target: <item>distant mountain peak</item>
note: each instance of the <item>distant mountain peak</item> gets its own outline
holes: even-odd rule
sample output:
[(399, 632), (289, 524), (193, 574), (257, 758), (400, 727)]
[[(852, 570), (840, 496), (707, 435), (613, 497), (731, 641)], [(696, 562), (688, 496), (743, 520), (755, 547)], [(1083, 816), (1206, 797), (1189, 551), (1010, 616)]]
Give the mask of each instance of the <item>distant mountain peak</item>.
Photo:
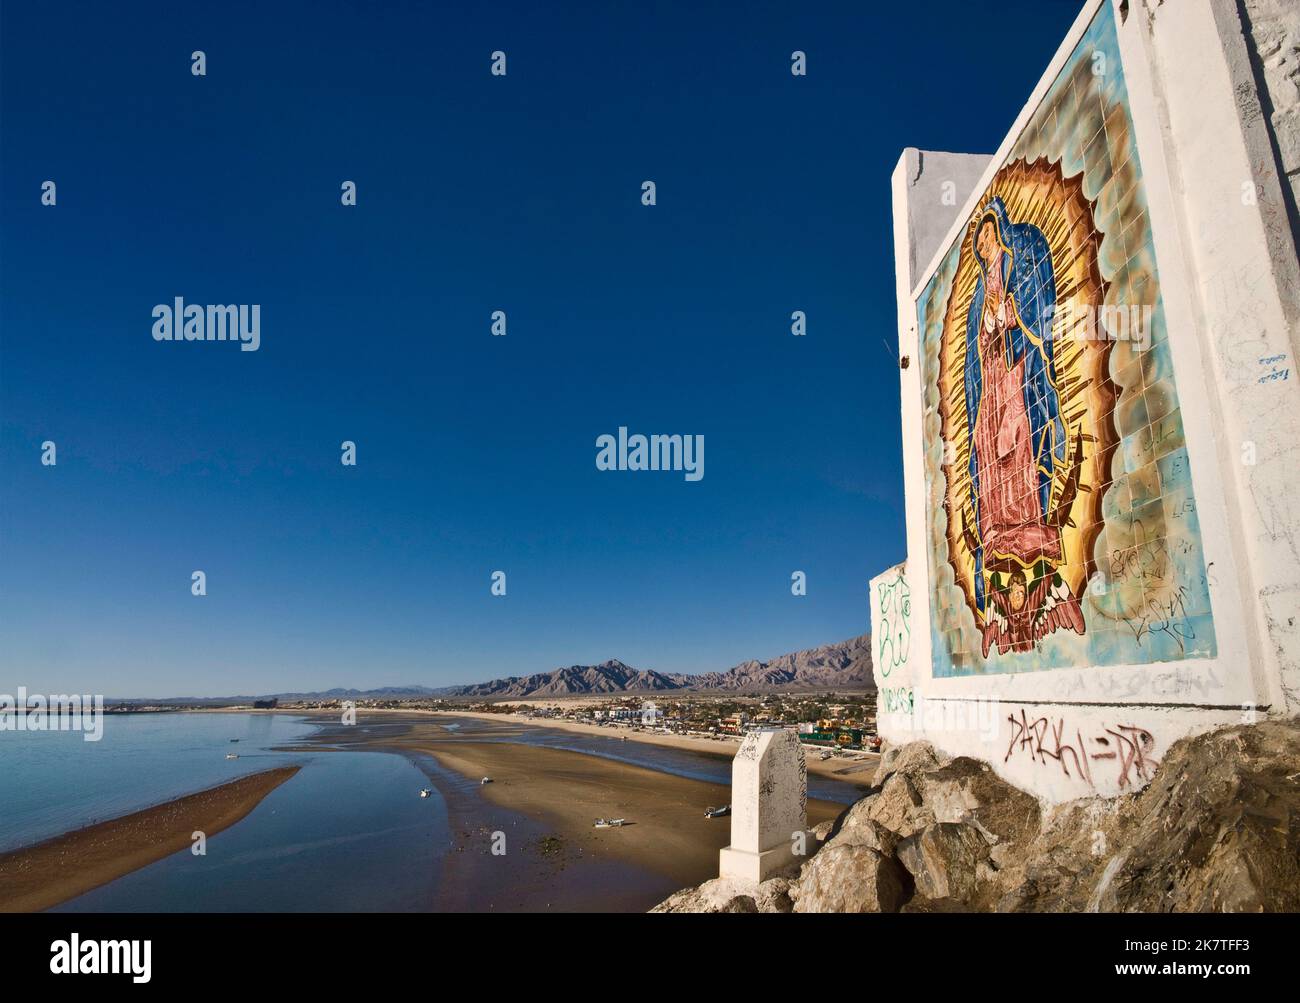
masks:
[(313, 700), (402, 700), (424, 697), (477, 697), (489, 699), (517, 699), (555, 696), (684, 691), (721, 691), (734, 692), (784, 690), (841, 689), (873, 689), (870, 635), (863, 635), (846, 641), (783, 655), (768, 661), (748, 660), (725, 671), (693, 675), (636, 669), (614, 657), (595, 665), (573, 665), (531, 675), (505, 677), (474, 685), (433, 688), (422, 686), (391, 686), (362, 690), (338, 687), (324, 691), (279, 693), (255, 696), (113, 700), (108, 702), (166, 705), (225, 705), (275, 697), (282, 702)]
[(440, 692), (446, 696), (502, 699), (573, 695), (690, 690), (744, 691), (749, 690), (849, 688), (872, 689), (870, 635), (862, 635), (846, 641), (783, 655), (768, 661), (748, 660), (725, 671), (691, 675), (634, 669), (615, 657), (595, 665), (575, 665), (521, 677), (513, 676), (467, 686), (452, 687)]

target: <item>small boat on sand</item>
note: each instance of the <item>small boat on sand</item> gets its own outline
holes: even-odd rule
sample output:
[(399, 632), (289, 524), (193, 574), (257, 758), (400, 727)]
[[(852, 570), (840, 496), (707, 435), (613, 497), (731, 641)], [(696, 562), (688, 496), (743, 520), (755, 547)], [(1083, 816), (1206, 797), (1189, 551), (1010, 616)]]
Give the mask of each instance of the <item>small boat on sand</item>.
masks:
[(492, 777), (485, 776), (480, 781), (481, 785), (485, 785), (493, 782)]
[(229, 753), (224, 757), (228, 760), (235, 760), (239, 758), (238, 754), (234, 753)]
[(623, 826), (626, 822), (626, 818), (609, 819), (599, 818), (594, 822), (594, 827), (598, 828), (619, 827)]
[(726, 805), (719, 807), (711, 807), (707, 808), (705, 814), (706, 818), (713, 818), (726, 816), (730, 814), (730, 805)]
[(431, 796), (432, 792), (430, 789), (421, 789), (419, 793), (419, 797), (423, 799)]

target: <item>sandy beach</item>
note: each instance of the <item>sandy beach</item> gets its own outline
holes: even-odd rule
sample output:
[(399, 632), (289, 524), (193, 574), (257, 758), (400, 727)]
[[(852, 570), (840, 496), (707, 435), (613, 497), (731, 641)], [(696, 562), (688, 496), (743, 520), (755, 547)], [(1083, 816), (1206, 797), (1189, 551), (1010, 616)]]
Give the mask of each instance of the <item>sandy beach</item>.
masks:
[[(621, 738), (731, 760), (739, 748), (740, 738), (722, 735), (717, 739), (691, 735), (679, 735), (622, 728), (609, 728), (560, 719), (530, 719), (520, 715), (462, 711), (366, 708), (361, 713), (367, 716), (450, 718), (465, 718), (486, 721), (517, 728), (541, 728), (609, 738)], [(822, 761), (813, 747), (809, 747), (807, 759), (808, 772), (869, 788), (880, 757), (876, 752), (853, 752)], [(291, 706), (272, 710), (250, 711), (244, 708), (215, 708), (191, 711), (186, 713), (229, 713), (298, 714), (308, 718), (328, 718), (337, 721), (338, 713), (318, 710), (295, 710)]]
[[(730, 842), (730, 818), (706, 819), (705, 808), (730, 803), (732, 793), (728, 787), (586, 753), (509, 741), (512, 736), (539, 725), (498, 715), (482, 715), (497, 727), (468, 736), (435, 720), (408, 718), (397, 735), (387, 729), (365, 739), (350, 729), (329, 729), (319, 740), (333, 743), (348, 735), (347, 747), (414, 751), (430, 754), (440, 765), (474, 782), (487, 775), (493, 782), (476, 788), (479, 797), (538, 821), (556, 842), (551, 849), (588, 860), (613, 859), (661, 875), (679, 887), (704, 881), (717, 875), (718, 851)], [(834, 819), (846, 809), (845, 804), (812, 798), (808, 800), (808, 826)], [(593, 823), (598, 817), (628, 819), (627, 826), (596, 830)], [(726, 750), (708, 749), (709, 754), (731, 758)], [(593, 901), (599, 901), (601, 889), (593, 889)]]
[[(532, 720), (516, 715), (469, 712), (429, 711), (430, 716), (478, 719), (523, 727), (544, 728), (605, 737), (625, 737), (629, 740), (678, 749), (732, 760), (739, 747), (741, 739), (728, 736), (716, 739), (619, 728), (609, 728), (562, 720)], [(879, 753), (855, 753), (823, 761), (811, 747), (807, 753), (808, 772), (869, 788), (879, 761)]]
[(0, 912), (32, 912), (49, 908), (191, 846), (192, 832), (203, 831), (209, 838), (245, 818), (269, 793), (298, 772), (299, 766), (288, 766), (265, 771), (117, 818), (76, 830), (35, 845), (0, 855)]
[[(483, 794), (491, 801), (546, 822), (569, 846), (579, 846), (592, 857), (609, 855), (666, 876), (685, 886), (717, 875), (718, 851), (729, 843), (730, 820), (705, 818), (705, 808), (730, 802), (729, 788), (570, 751), (501, 743), (421, 744), (417, 747), (434, 755), (439, 762), (471, 779), (491, 775), (494, 783), (483, 786)], [(846, 807), (836, 803), (809, 799), (809, 825), (836, 818)], [(626, 817), (630, 823), (620, 828), (595, 829), (592, 822), (598, 817)]]

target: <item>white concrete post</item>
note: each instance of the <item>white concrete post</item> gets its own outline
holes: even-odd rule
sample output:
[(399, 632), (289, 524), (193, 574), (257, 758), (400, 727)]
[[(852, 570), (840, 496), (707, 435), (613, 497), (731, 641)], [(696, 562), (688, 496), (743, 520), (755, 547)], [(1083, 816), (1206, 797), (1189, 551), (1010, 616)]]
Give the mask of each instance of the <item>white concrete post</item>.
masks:
[(757, 884), (796, 861), (800, 853), (807, 855), (816, 844), (806, 825), (807, 791), (807, 768), (804, 753), (797, 734), (783, 729), (751, 732), (744, 740), (733, 761), (732, 784), (731, 845), (720, 851), (720, 875)]

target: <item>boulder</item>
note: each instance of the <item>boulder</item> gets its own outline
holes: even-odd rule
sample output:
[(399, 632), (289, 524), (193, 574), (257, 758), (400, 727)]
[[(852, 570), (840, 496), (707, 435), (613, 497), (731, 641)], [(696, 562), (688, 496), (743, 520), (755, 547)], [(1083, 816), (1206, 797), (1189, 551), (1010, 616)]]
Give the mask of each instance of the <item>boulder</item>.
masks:
[(908, 836), (934, 822), (934, 814), (924, 803), (920, 792), (908, 773), (896, 772), (886, 780), (881, 790), (866, 810), (866, 817), (902, 837)]
[(1234, 727), (1173, 744), (1150, 786), (1119, 809), (1126, 823), (1122, 858), (1103, 872), (1089, 896), (1089, 904), (1101, 911), (1249, 912), (1296, 912), (1300, 906), (1300, 727), (1295, 720)]
[(787, 877), (775, 877), (755, 886), (727, 878), (714, 879), (694, 888), (687, 888), (675, 893), (650, 911), (656, 913), (730, 913), (735, 912), (788, 913), (792, 911), (792, 903), (788, 894), (792, 880)]
[(910, 882), (896, 860), (866, 846), (837, 844), (820, 850), (804, 867), (800, 881), (790, 890), (795, 912), (896, 912), (911, 893)]
[(940, 766), (940, 757), (929, 742), (919, 741), (904, 744), (887, 746), (883, 751), (872, 782), (874, 787), (882, 787), (891, 775), (897, 772), (913, 773), (925, 771)]
[(987, 864), (989, 848), (984, 836), (971, 825), (960, 822), (937, 822), (901, 840), (896, 850), (898, 859), (912, 876), (918, 894), (933, 900), (954, 898), (969, 902), (975, 899), (981, 883), (979, 870), (980, 864)]
[(875, 850), (885, 856), (893, 856), (899, 836), (884, 825), (870, 817), (872, 806), (877, 800), (876, 795), (858, 801), (841, 815), (836, 821), (827, 842), (833, 840), (836, 845), (862, 845)]
[(968, 757), (957, 757), (946, 764), (917, 775), (914, 779), (922, 800), (939, 822), (969, 821), (983, 832), (990, 843), (1003, 842), (1017, 843), (1031, 839), (1039, 831), (1040, 805), (1036, 798), (999, 777), (988, 764)]
[(922, 895), (916, 893), (899, 911), (903, 913), (968, 913), (974, 910), (968, 904), (952, 899), (943, 899), (935, 900), (929, 899)]

